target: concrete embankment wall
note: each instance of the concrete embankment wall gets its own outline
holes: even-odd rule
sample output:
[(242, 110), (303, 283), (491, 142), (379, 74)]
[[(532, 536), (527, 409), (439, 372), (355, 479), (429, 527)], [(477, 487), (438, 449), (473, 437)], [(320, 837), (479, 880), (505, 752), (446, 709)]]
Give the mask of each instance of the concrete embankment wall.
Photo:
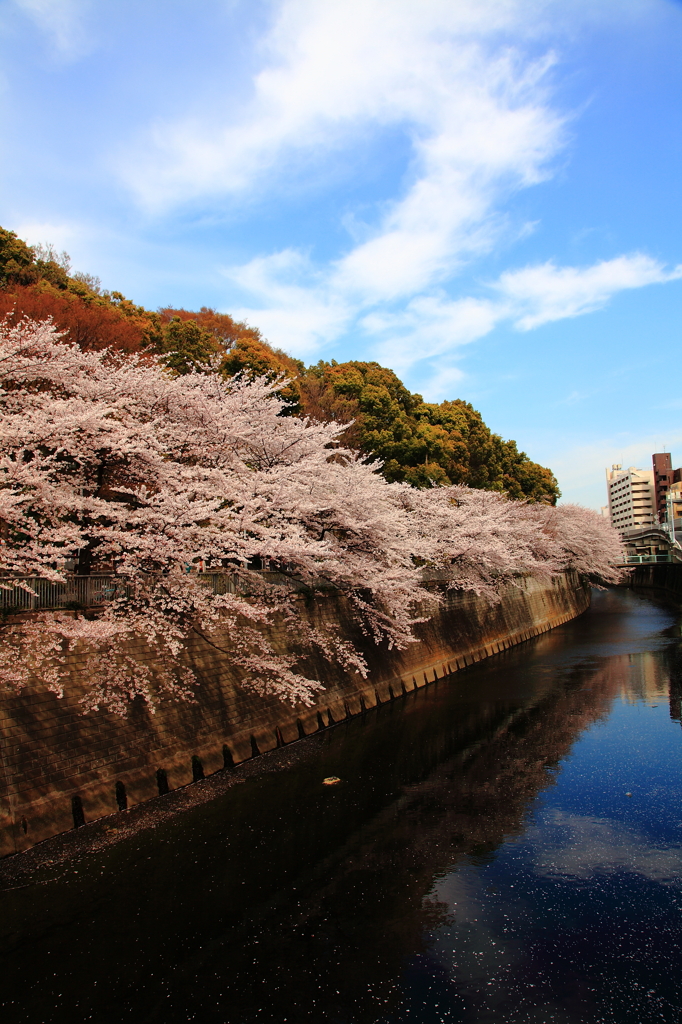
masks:
[(623, 585), (634, 588), (639, 587), (652, 588), (664, 591), (682, 601), (682, 563), (661, 563), (659, 564), (645, 564), (637, 566), (632, 572)]
[[(371, 670), (367, 679), (324, 662), (312, 666), (326, 687), (312, 707), (292, 706), (243, 688), (229, 657), (230, 637), (214, 637), (220, 650), (196, 636), (188, 645), (186, 656), (200, 680), (196, 703), (165, 703), (152, 715), (141, 702), (134, 702), (126, 718), (104, 711), (82, 714), (79, 702), (86, 684), (74, 658), (71, 685), (62, 699), (37, 687), (0, 700), (0, 736), (2, 760), (0, 782), (0, 856), (17, 852), (74, 826), (73, 799), (88, 821), (117, 811), (116, 784), (123, 785), (129, 806), (159, 795), (157, 770), (164, 769), (171, 790), (190, 783), (199, 767), (208, 774), (341, 721), (532, 638), (579, 615), (589, 606), (590, 590), (571, 574), (544, 585), (530, 578), (506, 589), (497, 605), (471, 594), (448, 591), (436, 616), (418, 627), (419, 641), (404, 651), (389, 651), (359, 637), (348, 607), (339, 595), (329, 595), (306, 604), (301, 596), (301, 612), (322, 628), (333, 623), (363, 646)], [(141, 644), (127, 653), (154, 665), (149, 651)]]

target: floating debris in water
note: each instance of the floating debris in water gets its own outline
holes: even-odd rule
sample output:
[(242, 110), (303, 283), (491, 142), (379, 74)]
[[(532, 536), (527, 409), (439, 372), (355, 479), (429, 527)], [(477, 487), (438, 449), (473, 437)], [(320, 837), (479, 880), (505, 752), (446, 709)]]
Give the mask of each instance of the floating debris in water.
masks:
[(323, 784), (328, 786), (337, 784), (341, 782), (340, 778), (336, 776), (331, 776), (323, 779)]

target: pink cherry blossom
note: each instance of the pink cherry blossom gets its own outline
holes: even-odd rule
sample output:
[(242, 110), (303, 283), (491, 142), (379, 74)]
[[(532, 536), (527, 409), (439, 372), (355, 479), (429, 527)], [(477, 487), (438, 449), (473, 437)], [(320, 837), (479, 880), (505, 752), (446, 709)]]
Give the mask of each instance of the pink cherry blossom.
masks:
[[(444, 578), (448, 586), (477, 591), (494, 601), (502, 586), (530, 574), (547, 579), (569, 568), (603, 583), (616, 581), (619, 539), (597, 514), (574, 506), (551, 508), (510, 501), (501, 495), (457, 486), (422, 491), (387, 482), (357, 455), (339, 445), (340, 427), (282, 414), (281, 381), (224, 379), (212, 371), (172, 377), (158, 360), (109, 351), (81, 352), (49, 324), (24, 321), (14, 327), (0, 324), (0, 585), (24, 587), (23, 576), (65, 582), (77, 562), (80, 572), (114, 572), (126, 586), (95, 618), (50, 613), (6, 623), (0, 659), (0, 683), (18, 689), (37, 679), (60, 695), (68, 683), (70, 662), (77, 652), (89, 685), (83, 708), (105, 707), (123, 714), (132, 698), (142, 698), (152, 710), (160, 699), (191, 699), (197, 682), (182, 653), (192, 632), (218, 648), (229, 633), (229, 656), (245, 685), (288, 701), (310, 703), (324, 682), (305, 673), (306, 655), (313, 651), (365, 676), (367, 664), (349, 637), (316, 628), (301, 613), (300, 587), (344, 594), (360, 631), (375, 642), (400, 648), (413, 641), (412, 627), (440, 598), (423, 586), (424, 574)], [(233, 585), (216, 595), (196, 569), (227, 573)], [(154, 672), (125, 652), (131, 641), (146, 643), (154, 657)], [(288, 637), (286, 656), (268, 640), (268, 624), (275, 622)], [(249, 570), (255, 559), (266, 560), (281, 582)]]

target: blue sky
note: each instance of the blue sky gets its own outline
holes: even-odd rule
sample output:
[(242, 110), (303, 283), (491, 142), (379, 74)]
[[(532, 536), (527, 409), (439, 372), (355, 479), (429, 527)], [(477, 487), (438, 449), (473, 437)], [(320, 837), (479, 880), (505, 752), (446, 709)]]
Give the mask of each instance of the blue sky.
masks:
[(603, 467), (615, 461), (648, 467), (651, 451), (666, 449), (682, 464), (682, 392), (679, 373), (682, 290), (682, 3), (672, 0), (221, 0), (4, 0), (0, 5), (0, 223), (32, 242), (50, 242), (71, 254), (73, 265), (148, 307), (212, 305), (258, 326), (271, 342), (311, 363), (321, 358), (380, 360), (429, 400), (463, 397), (480, 410), (489, 426), (556, 471), (565, 498), (598, 508), (605, 500)]

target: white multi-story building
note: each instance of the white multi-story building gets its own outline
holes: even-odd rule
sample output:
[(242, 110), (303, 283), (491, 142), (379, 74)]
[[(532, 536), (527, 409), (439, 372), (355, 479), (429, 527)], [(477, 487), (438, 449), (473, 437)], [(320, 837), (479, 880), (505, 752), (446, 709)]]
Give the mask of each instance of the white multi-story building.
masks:
[(656, 500), (653, 470), (641, 470), (633, 467), (623, 470), (621, 465), (616, 464), (606, 471), (609, 514), (612, 526), (622, 535), (625, 531), (650, 526), (656, 522)]

